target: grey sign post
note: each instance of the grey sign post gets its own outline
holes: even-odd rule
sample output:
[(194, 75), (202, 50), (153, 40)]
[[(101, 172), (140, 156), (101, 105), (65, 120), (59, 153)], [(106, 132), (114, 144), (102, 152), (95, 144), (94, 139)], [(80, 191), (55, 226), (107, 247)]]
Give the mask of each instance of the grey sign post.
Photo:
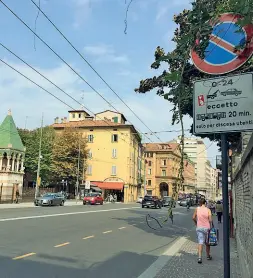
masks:
[(223, 237), (224, 259), (224, 277), (229, 278), (230, 276), (230, 253), (229, 230), (229, 210), (228, 187), (228, 149), (227, 132), (236, 132), (249, 130), (253, 130), (253, 90), (252, 73), (248, 73), (246, 74), (229, 76), (197, 81), (194, 85), (194, 111), (193, 115), (194, 119), (194, 134), (210, 134), (221, 133), (221, 141), (222, 163), (221, 167), (222, 171), (222, 189), (224, 213), (223, 222)]

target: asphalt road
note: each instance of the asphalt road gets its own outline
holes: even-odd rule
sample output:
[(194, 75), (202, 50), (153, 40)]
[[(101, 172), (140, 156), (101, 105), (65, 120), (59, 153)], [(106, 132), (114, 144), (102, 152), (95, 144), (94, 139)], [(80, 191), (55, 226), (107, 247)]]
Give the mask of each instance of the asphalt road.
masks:
[(114, 278), (118, 277), (125, 278), (132, 278), (137, 277), (164, 252), (177, 237), (186, 235), (193, 226), (191, 218), (192, 212), (187, 212), (185, 208), (176, 208), (174, 217), (175, 221), (174, 226), (168, 221), (161, 230), (155, 221), (149, 222), (152, 227), (157, 228), (157, 230), (150, 229), (146, 223), (145, 217), (147, 213), (157, 217), (161, 220), (166, 214), (166, 209), (159, 210), (151, 209), (143, 209), (138, 205), (109, 204), (102, 206), (87, 206), (38, 208), (0, 209), (0, 264), (1, 278), (18, 278), (22, 277), (31, 278), (68, 278), (91, 277), (98, 278), (102, 277)]

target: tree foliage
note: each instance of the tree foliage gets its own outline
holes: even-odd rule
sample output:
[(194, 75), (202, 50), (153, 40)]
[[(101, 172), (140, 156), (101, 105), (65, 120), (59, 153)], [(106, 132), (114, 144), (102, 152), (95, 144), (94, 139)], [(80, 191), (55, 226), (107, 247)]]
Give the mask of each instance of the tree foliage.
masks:
[(70, 183), (74, 183), (76, 181), (78, 172), (77, 169), (78, 163), (79, 149), (80, 147), (80, 152), (79, 175), (80, 179), (84, 178), (83, 174), (86, 170), (86, 160), (87, 156), (86, 141), (76, 129), (70, 128), (66, 128), (60, 133), (56, 134), (53, 146), (52, 155), (52, 163), (51, 168), (53, 177), (55, 181), (60, 181), (63, 179), (67, 179)]
[[(29, 172), (32, 176), (33, 180), (36, 180), (39, 152), (40, 132), (40, 128), (32, 130), (19, 129), (19, 133), (22, 141), (26, 149), (25, 160), (24, 162), (25, 172)], [(41, 160), (40, 175), (43, 183), (47, 185), (50, 181), (51, 175), (52, 151), (55, 134), (52, 127), (44, 127), (42, 131), (42, 144), (41, 153), (42, 157)]]
[[(145, 93), (156, 90), (157, 95), (162, 97), (173, 105), (172, 125), (180, 122), (180, 113), (193, 117), (193, 83), (195, 80), (209, 78), (210, 76), (199, 71), (195, 67), (190, 61), (190, 50), (193, 48), (202, 58), (209, 54), (205, 52), (212, 29), (210, 22), (218, 21), (218, 18), (221, 13), (230, 12), (239, 13), (246, 18), (239, 23), (242, 25), (252, 22), (253, 12), (253, 0), (244, 0), (240, 1), (236, 0), (196, 0), (192, 5), (192, 10), (184, 10), (179, 14), (174, 16), (174, 21), (177, 25), (172, 41), (176, 42), (176, 46), (173, 51), (166, 53), (162, 47), (158, 46), (155, 52), (155, 60), (151, 66), (152, 69), (159, 69), (162, 63), (166, 63), (168, 67), (161, 75), (141, 80), (139, 86), (135, 91), (139, 93)], [(228, 137), (234, 148), (240, 139), (240, 133), (231, 133)], [(251, 71), (253, 67), (250, 59), (246, 64), (234, 73)], [(218, 134), (216, 136), (212, 135), (207, 137), (211, 140), (215, 140), (219, 141), (220, 138)]]

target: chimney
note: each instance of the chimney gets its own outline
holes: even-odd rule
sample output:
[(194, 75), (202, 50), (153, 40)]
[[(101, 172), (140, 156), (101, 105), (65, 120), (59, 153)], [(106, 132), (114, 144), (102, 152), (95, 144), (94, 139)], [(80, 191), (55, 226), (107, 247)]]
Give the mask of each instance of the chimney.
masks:
[(54, 119), (54, 123), (57, 124), (59, 123), (59, 117), (57, 117)]
[(67, 123), (67, 117), (64, 117), (63, 119), (63, 123)]
[(63, 117), (62, 119), (61, 117), (61, 123), (65, 122), (64, 121)]

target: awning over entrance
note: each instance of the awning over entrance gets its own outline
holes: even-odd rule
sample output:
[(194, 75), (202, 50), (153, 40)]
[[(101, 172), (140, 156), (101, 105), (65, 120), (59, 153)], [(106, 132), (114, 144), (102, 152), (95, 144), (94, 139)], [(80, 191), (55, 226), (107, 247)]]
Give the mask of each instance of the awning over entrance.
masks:
[(97, 186), (101, 189), (117, 190), (123, 190), (124, 183), (122, 182), (93, 182), (91, 183)]

